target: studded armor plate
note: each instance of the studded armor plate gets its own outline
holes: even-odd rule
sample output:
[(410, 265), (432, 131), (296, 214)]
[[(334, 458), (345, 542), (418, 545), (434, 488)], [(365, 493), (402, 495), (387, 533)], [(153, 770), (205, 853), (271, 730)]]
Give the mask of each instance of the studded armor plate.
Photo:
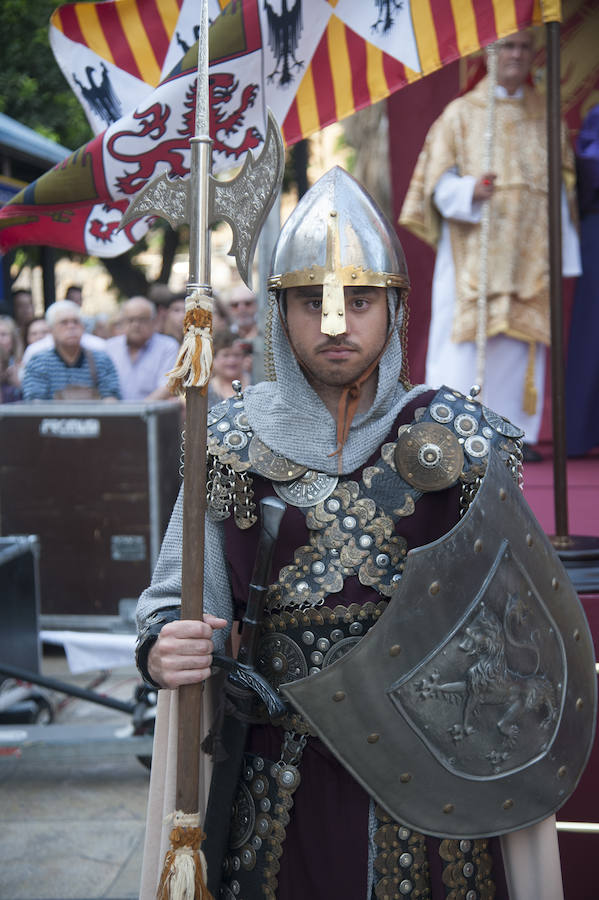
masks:
[(443, 539), (410, 552), (401, 582), (381, 620), (344, 657), (312, 677), (281, 685), (281, 691), (348, 770), (395, 818), (425, 833), (460, 838), (501, 834), (536, 823), (560, 807), (575, 788), (592, 746), (596, 703), (596, 680), (593, 644), (584, 613), (567, 574), (502, 461), (493, 453), (481, 486), (465, 517)]

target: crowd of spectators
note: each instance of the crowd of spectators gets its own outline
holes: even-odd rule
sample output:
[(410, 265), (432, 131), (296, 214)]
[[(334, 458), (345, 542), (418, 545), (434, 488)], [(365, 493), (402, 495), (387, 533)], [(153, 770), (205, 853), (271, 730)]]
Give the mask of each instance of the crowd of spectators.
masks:
[[(0, 315), (0, 403), (17, 401), (95, 399), (114, 401), (145, 402), (173, 399), (167, 384), (167, 374), (174, 367), (183, 335), (185, 308), (185, 294), (175, 294), (164, 285), (153, 285), (146, 297), (133, 297), (121, 303), (114, 313), (89, 317), (82, 312), (82, 287), (72, 284), (65, 292), (65, 297), (49, 306), (43, 316), (36, 316), (31, 292), (22, 288), (12, 293), (11, 315)], [(254, 340), (258, 333), (256, 297), (244, 286), (236, 286), (221, 298), (215, 296), (213, 318), (214, 364), (208, 397), (211, 405), (232, 394), (232, 381), (239, 380), (245, 387), (251, 380)]]

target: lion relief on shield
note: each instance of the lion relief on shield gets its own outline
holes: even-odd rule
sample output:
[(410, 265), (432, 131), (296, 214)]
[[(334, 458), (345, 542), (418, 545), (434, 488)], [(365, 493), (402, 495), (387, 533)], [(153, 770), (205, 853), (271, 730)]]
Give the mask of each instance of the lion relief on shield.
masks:
[(561, 653), (558, 636), (550, 623), (543, 622), (543, 613), (530, 591), (527, 603), (518, 593), (508, 593), (504, 600), (479, 601), (450, 639), (391, 693), (393, 702), (400, 706), (414, 728), (450, 769), (464, 767), (473, 778), (497, 775), (518, 767), (548, 748), (559, 721), (562, 686), (560, 675)]

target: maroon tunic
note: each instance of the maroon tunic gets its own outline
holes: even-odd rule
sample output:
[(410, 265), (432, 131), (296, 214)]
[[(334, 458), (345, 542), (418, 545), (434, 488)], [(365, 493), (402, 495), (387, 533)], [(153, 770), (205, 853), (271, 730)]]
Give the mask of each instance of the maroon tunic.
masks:
[[(277, 877), (279, 900), (330, 900), (335, 897), (361, 900), (367, 896), (368, 878), (369, 796), (317, 738), (309, 737), (300, 763), (301, 783), (295, 792)], [(432, 542), (447, 533), (459, 520), (460, 488), (458, 484), (453, 488), (423, 495), (417, 502), (414, 514), (398, 519), (395, 531), (405, 538), (409, 549)], [(226, 549), (236, 618), (242, 620), (257, 547), (258, 527), (241, 533), (230, 518), (226, 524)], [(292, 563), (295, 551), (310, 541), (305, 516), (299, 508), (289, 506), (285, 513), (274, 558), (273, 573)], [(413, 891), (412, 896), (440, 898), (466, 896), (466, 891), (453, 893), (455, 886), (448, 874), (451, 868), (439, 855), (440, 840), (427, 837), (428, 861), (432, 887), (432, 894)], [(284, 730), (269, 725), (251, 727), (249, 750), (270, 760), (279, 760)], [(378, 602), (382, 599), (376, 591), (361, 584), (357, 576), (346, 577), (342, 592), (325, 597), (326, 605)], [(429, 405), (436, 392), (420, 395), (401, 411), (386, 441), (396, 440), (398, 426), (413, 422), (415, 408)], [(476, 891), (476, 897), (507, 897), (498, 841), (488, 842), (495, 861), (494, 872), (498, 893)], [(272, 483), (254, 474), (255, 501), (274, 494)], [(381, 455), (378, 448), (362, 468), (343, 478), (360, 482), (363, 468), (373, 465)], [(447, 857), (447, 845), (441, 850)]]

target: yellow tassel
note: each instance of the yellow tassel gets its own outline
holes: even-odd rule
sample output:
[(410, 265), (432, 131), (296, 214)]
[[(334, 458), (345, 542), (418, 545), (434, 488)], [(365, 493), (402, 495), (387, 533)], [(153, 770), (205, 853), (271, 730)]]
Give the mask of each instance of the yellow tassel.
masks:
[(207, 871), (206, 861), (200, 847), (205, 836), (199, 824), (199, 814), (187, 814), (177, 811), (173, 816), (175, 824), (170, 833), (170, 848), (166, 854), (164, 865), (157, 893), (157, 900), (214, 900), (206, 887)]
[(536, 344), (530, 341), (529, 346), (528, 362), (525, 377), (523, 400), (522, 405), (523, 411), (529, 415), (534, 415), (537, 409), (538, 395), (535, 380)]
[(210, 377), (213, 359), (212, 342), (212, 298), (196, 292), (186, 299), (186, 310), (184, 322), (184, 337), (175, 366), (168, 374), (168, 386), (172, 393), (183, 395), (187, 387), (206, 387)]

